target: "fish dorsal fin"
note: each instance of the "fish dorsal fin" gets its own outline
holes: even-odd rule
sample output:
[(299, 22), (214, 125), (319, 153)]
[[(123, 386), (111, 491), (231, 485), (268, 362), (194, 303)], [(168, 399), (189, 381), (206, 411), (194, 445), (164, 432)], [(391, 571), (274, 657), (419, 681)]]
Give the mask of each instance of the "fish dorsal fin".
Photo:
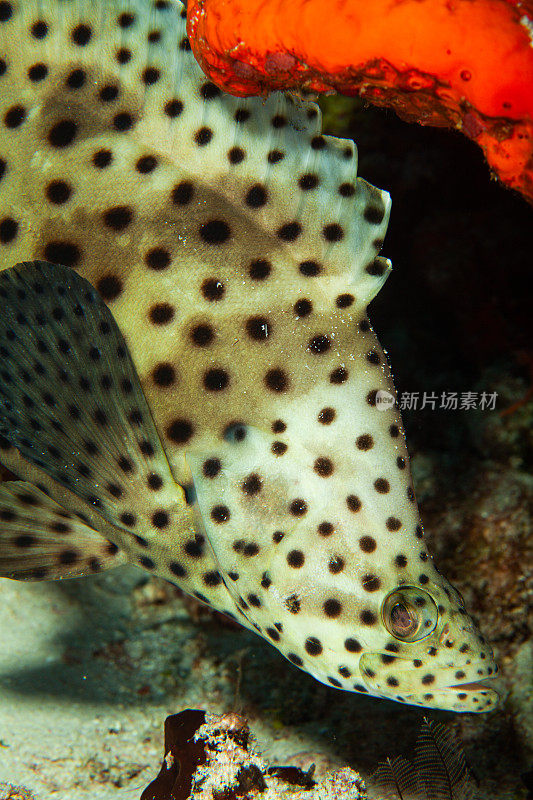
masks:
[[(6, 164), (3, 186), (13, 210), (9, 248), (13, 263), (31, 254), (85, 269), (84, 275), (104, 279), (102, 252), (129, 245), (128, 235), (137, 230), (141, 255), (183, 252), (192, 269), (210, 260), (223, 238), (226, 260), (242, 264), (243, 252), (235, 254), (225, 227), (202, 228), (224, 210), (223, 224), (244, 217), (250, 230), (249, 264), (255, 251), (275, 254), (277, 275), (283, 280), (303, 276), (318, 276), (328, 298), (352, 286), (359, 306), (364, 307), (379, 289), (390, 267), (385, 263), (373, 264), (383, 240), (390, 209), (389, 197), (357, 177), (357, 154), (354, 142), (321, 135), (321, 115), (317, 106), (276, 92), (265, 100), (235, 98), (221, 92), (206, 79), (190, 51), (185, 28), (185, 11), (179, 2), (156, 5), (142, 0), (72, 3), (17, 0), (11, 16), (0, 27), (0, 38), (7, 65), (1, 110), (14, 115), (13, 126), (0, 133)], [(27, 178), (16, 162), (32, 153), (32, 169)], [(116, 268), (113, 281), (102, 282), (111, 300), (117, 296)], [(39, 41), (32, 32), (35, 23), (46, 26), (46, 36)], [(271, 243), (269, 248), (253, 231), (260, 231)], [(204, 202), (208, 190), (217, 202)], [(35, 79), (27, 72), (36, 66)], [(90, 180), (79, 180), (89, 170)], [(93, 228), (88, 246), (87, 228)], [(207, 241), (197, 234), (203, 228)]]
[(93, 574), (125, 564), (127, 559), (124, 553), (117, 547), (30, 483), (18, 481), (0, 483), (0, 576), (20, 580), (45, 580), (80, 577)]
[(25, 458), (98, 511), (104, 519), (121, 529), (131, 531), (164, 528), (165, 516), (170, 509), (186, 505), (184, 491), (174, 480), (127, 348), (112, 315), (91, 285), (69, 269), (39, 262), (21, 264), (0, 274), (0, 294), (3, 315), (0, 320), (0, 432)]

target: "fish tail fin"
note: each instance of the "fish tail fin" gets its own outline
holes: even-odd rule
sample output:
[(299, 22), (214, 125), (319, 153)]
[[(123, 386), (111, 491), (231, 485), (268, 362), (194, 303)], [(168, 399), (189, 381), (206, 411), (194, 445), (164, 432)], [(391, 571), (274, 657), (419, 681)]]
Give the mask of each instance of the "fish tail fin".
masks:
[(127, 560), (125, 554), (117, 547), (30, 483), (19, 481), (9, 481), (0, 484), (0, 576), (17, 580), (49, 580), (80, 577), (123, 565)]

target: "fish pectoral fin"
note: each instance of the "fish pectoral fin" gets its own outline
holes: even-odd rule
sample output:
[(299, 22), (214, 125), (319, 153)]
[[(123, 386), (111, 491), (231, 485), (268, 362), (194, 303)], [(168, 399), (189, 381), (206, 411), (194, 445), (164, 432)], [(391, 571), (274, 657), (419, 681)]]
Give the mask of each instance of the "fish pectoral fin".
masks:
[(125, 341), (113, 316), (90, 283), (68, 268), (36, 261), (21, 264), (0, 273), (0, 295), (2, 306), (0, 321), (0, 433), (25, 459), (82, 500), (122, 534), (120, 542), (141, 531), (145, 537), (160, 535), (170, 515), (186, 508), (185, 492), (174, 479)]
[(96, 573), (122, 565), (127, 561), (125, 554), (103, 537), (30, 483), (19, 481), (0, 482), (0, 577), (22, 580), (48, 580), (79, 577)]

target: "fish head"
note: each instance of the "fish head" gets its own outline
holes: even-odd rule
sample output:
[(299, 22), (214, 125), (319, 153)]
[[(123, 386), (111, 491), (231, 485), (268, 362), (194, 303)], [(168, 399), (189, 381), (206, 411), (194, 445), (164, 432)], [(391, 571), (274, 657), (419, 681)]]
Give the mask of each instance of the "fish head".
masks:
[(432, 563), (425, 565), (426, 582), (401, 583), (382, 598), (380, 615), (383, 634), (390, 636), (383, 649), (364, 653), (360, 661), (360, 672), (371, 693), (388, 697), (391, 692), (400, 692), (393, 699), (405, 703), (460, 712), (480, 712), (493, 710), (499, 703), (499, 694), (490, 684), (498, 669), (490, 646), (467, 611), (462, 596), (438, 571)]
[[(310, 424), (305, 422), (305, 404), (301, 403), (293, 414), (286, 408), (271, 432), (243, 422), (227, 426), (224, 442), (212, 451), (210, 458), (188, 455), (200, 510), (226, 585), (231, 591), (243, 621), (280, 650), (294, 664), (327, 685), (419, 706), (471, 712), (491, 710), (498, 702), (498, 694), (478, 681), (492, 677), (498, 671), (489, 647), (465, 609), (461, 596), (438, 571), (425, 547), (416, 505), (406, 487), (411, 481), (405, 469), (399, 470), (399, 478), (389, 475), (390, 491), (385, 495), (374, 488), (378, 466), (368, 457), (368, 462), (351, 463), (346, 430), (339, 435), (330, 425), (327, 438), (336, 468), (326, 481), (323, 469), (316, 471), (317, 453), (325, 451), (316, 434), (309, 436)], [(396, 424), (377, 411), (376, 424), (387, 429)], [(383, 453), (376, 453), (380, 470), (383, 465)], [(213, 510), (223, 522), (213, 525)], [(283, 459), (275, 454), (283, 443)], [(379, 431), (371, 430), (377, 443)]]

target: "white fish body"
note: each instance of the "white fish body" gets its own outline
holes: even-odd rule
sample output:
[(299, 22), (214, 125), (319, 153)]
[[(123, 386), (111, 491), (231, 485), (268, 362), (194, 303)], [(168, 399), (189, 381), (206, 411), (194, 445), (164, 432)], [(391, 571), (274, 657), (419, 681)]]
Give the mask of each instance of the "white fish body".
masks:
[(0, 460), (26, 481), (0, 486), (0, 572), (9, 577), (33, 579), (75, 576), (133, 560), (257, 631), (294, 663), (329, 685), (424, 706), (464, 711), (490, 710), (497, 702), (496, 692), (476, 682), (495, 673), (491, 651), (469, 618), (457, 593), (435, 568), (424, 544), (398, 411), (378, 401), (395, 393), (386, 360), (366, 317), (366, 307), (385, 280), (391, 264), (379, 256), (390, 208), (389, 197), (357, 177), (354, 143), (321, 135), (318, 108), (281, 96), (244, 100), (226, 96), (204, 78), (189, 51), (181, 5), (170, 2), (50, 0), (1, 0), (0, 7), (0, 269), (1, 298)]

